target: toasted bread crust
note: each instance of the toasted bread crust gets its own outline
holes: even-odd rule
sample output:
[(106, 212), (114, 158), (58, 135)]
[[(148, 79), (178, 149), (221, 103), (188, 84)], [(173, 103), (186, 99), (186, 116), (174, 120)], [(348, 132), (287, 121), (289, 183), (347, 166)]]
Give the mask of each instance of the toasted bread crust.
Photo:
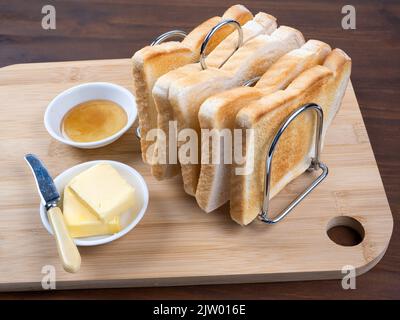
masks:
[(135, 53), (132, 59), (133, 65), (134, 90), (138, 109), (139, 121), (142, 136), (141, 143), (142, 159), (147, 162), (147, 150), (154, 143), (146, 139), (147, 134), (151, 129), (155, 128), (154, 123), (156, 123), (156, 116), (154, 102), (151, 95), (151, 91), (155, 81), (159, 76), (179, 66), (193, 62), (193, 54), (188, 48), (183, 46), (178, 42), (168, 42), (152, 47), (148, 46)]

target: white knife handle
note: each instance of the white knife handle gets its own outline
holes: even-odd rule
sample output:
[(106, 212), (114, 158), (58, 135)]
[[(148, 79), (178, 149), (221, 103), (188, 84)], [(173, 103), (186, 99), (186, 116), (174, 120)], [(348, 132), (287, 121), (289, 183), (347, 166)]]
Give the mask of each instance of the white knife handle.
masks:
[(67, 228), (65, 224), (64, 217), (59, 207), (53, 207), (48, 210), (48, 217), (53, 230), (57, 245), (57, 249), (63, 265), (64, 270), (68, 272), (73, 273), (77, 272), (80, 268), (81, 262), (81, 257), (79, 252), (72, 238), (69, 233)]

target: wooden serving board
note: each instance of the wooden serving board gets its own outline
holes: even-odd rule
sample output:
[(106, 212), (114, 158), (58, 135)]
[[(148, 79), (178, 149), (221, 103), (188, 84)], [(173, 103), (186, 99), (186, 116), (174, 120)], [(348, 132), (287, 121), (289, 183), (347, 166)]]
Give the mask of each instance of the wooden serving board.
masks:
[[(99, 149), (85, 150), (70, 147), (53, 140), (44, 128), (43, 117), (47, 105), (54, 96), (71, 86), (90, 81), (110, 81), (131, 89), (132, 84), (130, 59), (13, 65), (0, 69), (0, 139), (1, 143), (0, 198), (0, 291), (41, 289), (42, 266), (53, 265), (56, 270), (56, 289), (106, 287), (184, 285), (189, 284), (259, 282), (342, 278), (342, 266), (353, 265), (359, 275), (372, 268), (384, 254), (392, 234), (393, 220), (376, 163), (352, 86), (348, 87), (342, 107), (328, 133), (322, 159), (329, 167), (329, 177), (285, 219), (276, 225), (270, 226), (257, 221), (244, 228), (230, 220), (226, 207), (209, 215), (201, 211), (193, 198), (185, 194), (180, 177), (160, 182), (151, 177), (149, 167), (142, 162), (138, 143), (133, 128), (115, 143)], [(83, 263), (79, 274), (69, 274), (63, 271), (59, 261), (54, 240), (42, 226), (39, 216), (39, 198), (31, 172), (23, 159), (24, 153), (35, 153), (42, 158), (54, 177), (71, 166), (90, 160), (105, 159), (121, 161), (135, 168), (144, 175), (150, 191), (150, 204), (144, 218), (137, 227), (124, 237), (109, 244), (96, 247), (80, 247)], [(350, 225), (355, 221), (345, 217), (352, 217), (362, 224), (365, 235), (361, 244), (349, 247), (337, 245), (327, 235), (327, 229), (334, 224)], [(273, 201), (274, 207), (283, 207), (306, 185), (307, 175), (303, 175), (288, 186)]]

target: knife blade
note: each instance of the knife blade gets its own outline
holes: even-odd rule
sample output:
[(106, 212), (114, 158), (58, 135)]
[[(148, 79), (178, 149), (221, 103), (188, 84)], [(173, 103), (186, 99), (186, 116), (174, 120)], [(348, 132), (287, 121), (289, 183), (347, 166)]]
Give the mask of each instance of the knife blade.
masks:
[(25, 155), (25, 159), (29, 165), (35, 178), (36, 184), (43, 203), (47, 210), (52, 207), (57, 206), (60, 199), (60, 195), (54, 183), (54, 182), (47, 169), (38, 157), (32, 154)]
[(39, 158), (32, 154), (25, 155), (25, 159), (31, 169), (34, 176), (41, 200), (47, 211), (48, 219), (52, 227), (54, 235), (56, 240), (58, 253), (61, 259), (65, 271), (73, 273), (79, 270), (81, 262), (81, 258), (78, 250), (66, 226), (61, 209), (57, 206), (60, 200), (60, 195), (51, 176), (46, 168)]

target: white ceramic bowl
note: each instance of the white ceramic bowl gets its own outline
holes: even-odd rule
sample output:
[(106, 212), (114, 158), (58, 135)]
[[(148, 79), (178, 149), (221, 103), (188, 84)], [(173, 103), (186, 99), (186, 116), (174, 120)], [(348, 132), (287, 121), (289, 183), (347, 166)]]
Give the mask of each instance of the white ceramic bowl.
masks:
[[(118, 85), (104, 82), (93, 82), (79, 85), (66, 90), (59, 94), (51, 101), (46, 110), (44, 117), (44, 123), (47, 130), (51, 136), (61, 142), (75, 147), (89, 149), (101, 147), (110, 144), (116, 140), (132, 126), (137, 116), (137, 111), (136, 100), (130, 91)], [(98, 141), (90, 142), (74, 142), (63, 135), (61, 131), (61, 123), (66, 113), (75, 106), (86, 101), (95, 99), (101, 99), (110, 100), (121, 106), (126, 112), (128, 119), (127, 124), (120, 131), (109, 137)]]
[[(79, 238), (74, 239), (77, 246), (93, 246), (107, 243), (122, 237), (135, 227), (143, 217), (148, 206), (149, 196), (148, 189), (145, 181), (141, 175), (134, 169), (122, 163), (108, 160), (95, 160), (77, 165), (66, 170), (54, 179), (55, 184), (61, 196), (65, 187), (71, 179), (81, 172), (99, 163), (107, 163), (113, 166), (121, 175), (125, 180), (135, 188), (136, 204), (135, 208), (122, 214), (121, 217), (122, 230), (117, 234)], [(40, 208), (40, 214), (41, 220), (48, 233), (53, 234), (52, 228), (48, 220), (47, 213), (44, 206), (41, 203)]]

